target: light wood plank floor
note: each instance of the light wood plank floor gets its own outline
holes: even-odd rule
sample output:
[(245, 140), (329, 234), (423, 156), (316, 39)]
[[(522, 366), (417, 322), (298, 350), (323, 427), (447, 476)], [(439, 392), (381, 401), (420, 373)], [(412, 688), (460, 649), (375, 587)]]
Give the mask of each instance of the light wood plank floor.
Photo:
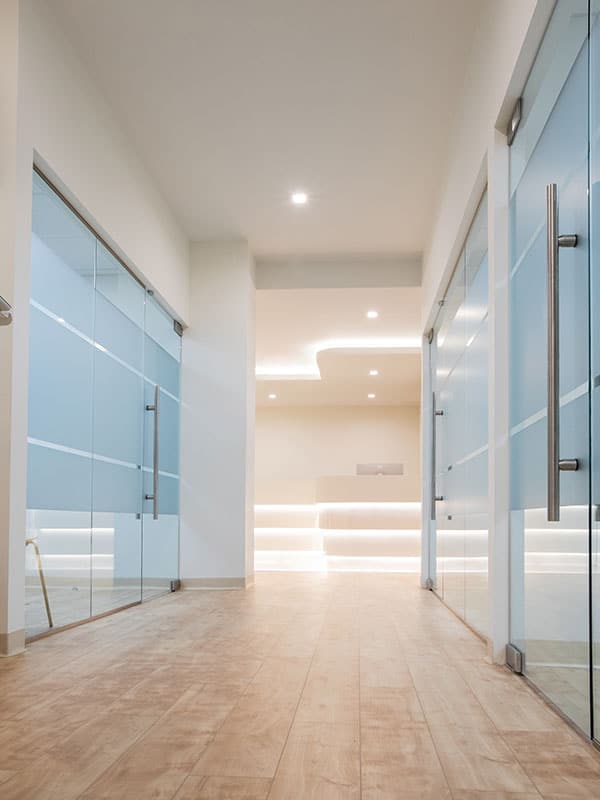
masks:
[(520, 679), (484, 661), (484, 645), (431, 594), (420, 589), (414, 575), (262, 573), (248, 591), (182, 592), (34, 643), (23, 656), (0, 661), (0, 797), (4, 800), (209, 800), (306, 800), (402, 798), (409, 800), (532, 800), (600, 797), (600, 755), (559, 719)]

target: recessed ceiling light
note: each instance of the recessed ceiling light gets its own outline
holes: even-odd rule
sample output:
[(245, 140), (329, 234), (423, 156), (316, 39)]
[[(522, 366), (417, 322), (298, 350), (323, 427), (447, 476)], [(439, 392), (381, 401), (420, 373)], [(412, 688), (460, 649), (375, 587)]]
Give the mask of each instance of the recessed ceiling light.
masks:
[(368, 310), (366, 316), (370, 319), (375, 319), (379, 317), (378, 311), (374, 310)]
[(308, 200), (308, 196), (306, 192), (298, 190), (299, 191), (294, 191), (291, 195), (291, 203), (297, 206), (302, 206), (307, 204)]
[(369, 375), (372, 376), (377, 376), (379, 375), (379, 371), (376, 369), (372, 369), (369, 371)]
[(274, 400), (277, 399), (277, 395), (273, 393), (272, 393), (268, 395), (268, 397), (270, 400)]
[(376, 397), (377, 396), (373, 393), (370, 393), (366, 396), (368, 396), (368, 399), (375, 399)]

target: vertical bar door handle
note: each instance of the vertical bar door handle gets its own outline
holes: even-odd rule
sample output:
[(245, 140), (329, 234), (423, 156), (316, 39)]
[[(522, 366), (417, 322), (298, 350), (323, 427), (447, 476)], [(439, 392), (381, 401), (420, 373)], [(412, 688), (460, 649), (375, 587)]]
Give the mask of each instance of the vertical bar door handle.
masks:
[(159, 516), (159, 432), (160, 410), (160, 387), (156, 383), (154, 394), (154, 405), (146, 405), (146, 410), (154, 412), (153, 439), (153, 495), (146, 494), (144, 499), (153, 501), (153, 519), (157, 520)]
[(431, 495), (430, 518), (432, 521), (436, 520), (436, 435), (436, 419), (437, 415), (436, 410), (436, 395), (434, 391), (432, 394), (432, 424), (431, 428), (432, 434), (432, 445), (431, 452), (432, 456), (431, 469)]
[(560, 521), (560, 470), (575, 471), (578, 467), (578, 459), (560, 459), (560, 422), (559, 315), (559, 249), (565, 247), (577, 247), (578, 238), (576, 234), (558, 235), (558, 217), (557, 184), (551, 183), (546, 188), (547, 243), (547, 303), (548, 329), (547, 334), (548, 368), (547, 398), (548, 412), (547, 447), (547, 521)]
[(560, 521), (560, 480), (558, 463), (559, 459), (559, 413), (559, 339), (558, 335), (559, 313), (558, 239), (557, 234), (558, 211), (557, 207), (557, 185), (553, 183), (546, 186), (547, 256), (547, 320), (548, 324), (547, 337), (548, 367), (547, 400), (548, 411), (547, 428), (547, 521)]

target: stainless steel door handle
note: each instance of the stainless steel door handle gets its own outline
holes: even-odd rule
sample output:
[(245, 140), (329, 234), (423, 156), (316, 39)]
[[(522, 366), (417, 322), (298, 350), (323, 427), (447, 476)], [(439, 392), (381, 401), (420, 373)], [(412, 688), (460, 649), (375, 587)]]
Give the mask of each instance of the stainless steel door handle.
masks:
[(558, 218), (557, 185), (553, 183), (546, 186), (547, 242), (547, 281), (548, 293), (547, 302), (548, 326), (547, 337), (548, 359), (548, 381), (547, 385), (548, 403), (547, 456), (547, 521), (560, 521), (560, 470), (572, 471), (578, 469), (577, 459), (565, 459), (561, 461), (559, 453), (560, 439), (560, 414), (559, 327), (559, 247), (577, 247), (577, 234), (558, 235)]
[(153, 519), (157, 521), (159, 514), (159, 429), (160, 407), (160, 388), (158, 383), (155, 388), (153, 405), (146, 405), (146, 411), (150, 411), (154, 412), (153, 440), (153, 494), (146, 494), (144, 499), (153, 501)]
[(436, 419), (437, 415), (436, 404), (436, 396), (434, 391), (432, 394), (432, 424), (431, 428), (432, 432), (432, 458), (431, 481), (430, 514), (430, 518), (432, 521), (436, 519), (436, 446)]

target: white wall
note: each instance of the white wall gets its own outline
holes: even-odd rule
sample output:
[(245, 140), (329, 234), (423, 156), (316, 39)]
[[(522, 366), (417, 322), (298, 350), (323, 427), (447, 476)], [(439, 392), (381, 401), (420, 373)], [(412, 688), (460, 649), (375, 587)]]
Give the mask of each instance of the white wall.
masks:
[(485, 6), (471, 55), (462, 97), (464, 102), (457, 110), (458, 118), (450, 153), (449, 165), (443, 184), (436, 221), (425, 255), (423, 267), (423, 328), (431, 324), (436, 302), (442, 295), (454, 267), (469, 226), (486, 183), (486, 156), (492, 133), (496, 126), (505, 127), (535, 54), (541, 36), (554, 5), (554, 0), (484, 0)]
[(254, 313), (255, 295), (252, 258), (245, 242), (227, 242), (192, 246), (191, 311), (190, 327), (184, 332), (182, 352), (180, 570), (184, 586), (243, 585), (252, 578), (254, 477), (253, 451), (255, 366), (254, 349)]
[(400, 462), (405, 463), (405, 474), (401, 480), (405, 488), (403, 499), (416, 501), (420, 500), (420, 412), (418, 407), (295, 407), (258, 407), (256, 413), (256, 494), (258, 503), (305, 502), (317, 478), (328, 476), (355, 476), (357, 463)]
[(356, 257), (304, 258), (298, 257), (261, 259), (256, 262), (256, 284), (258, 290), (322, 288), (359, 288), (372, 289), (376, 287), (410, 287), (421, 286), (421, 255), (405, 255), (400, 257)]
[(189, 251), (188, 240), (114, 116), (110, 107), (54, 22), (48, 6), (38, 0), (23, 0), (20, 4), (19, 87), (23, 120), (22, 145), (30, 161), (35, 151), (38, 164), (67, 191), (68, 195), (134, 270), (155, 290), (178, 318), (187, 323), (189, 312)]
[[(256, 568), (262, 570), (363, 570), (417, 572), (419, 567), (420, 539), (420, 459), (419, 446), (420, 412), (418, 407), (319, 406), (303, 407), (257, 407), (256, 422)], [(356, 463), (382, 463), (404, 463), (405, 476), (356, 476)]]

